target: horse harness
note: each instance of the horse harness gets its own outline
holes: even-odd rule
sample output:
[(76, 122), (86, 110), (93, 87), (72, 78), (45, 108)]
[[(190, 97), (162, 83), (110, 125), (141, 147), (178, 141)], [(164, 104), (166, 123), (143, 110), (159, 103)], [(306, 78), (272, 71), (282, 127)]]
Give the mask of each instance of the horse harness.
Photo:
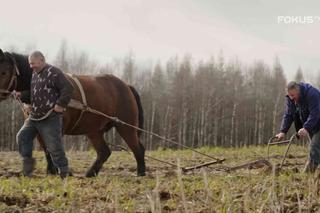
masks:
[(81, 95), (81, 100), (80, 102), (74, 99), (71, 99), (68, 105), (68, 107), (69, 107), (81, 110), (80, 116), (79, 116), (77, 120), (73, 126), (71, 130), (72, 133), (73, 131), (78, 125), (83, 116), (84, 112), (87, 111), (85, 107), (82, 106), (87, 106), (87, 101), (85, 93), (83, 87), (81, 83), (77, 77), (78, 76), (68, 73), (67, 74), (72, 80), (75, 83), (79, 90)]
[[(6, 98), (10, 95), (12, 91), (16, 89), (17, 85), (17, 78), (20, 74), (20, 73), (16, 64), (15, 59), (14, 61), (10, 55), (9, 58), (11, 58), (13, 65), (13, 70), (10, 80), (8, 84), (7, 89), (0, 89), (0, 98)], [(13, 88), (13, 89), (11, 92), (10, 89)]]
[[(83, 116), (84, 112), (87, 111), (85, 106), (87, 106), (87, 101), (85, 93), (82, 85), (79, 80), (76, 76), (69, 73), (66, 74), (72, 79), (72, 80), (78, 88), (80, 92), (81, 96), (81, 101), (78, 101), (74, 99), (71, 99), (70, 104), (69, 102), (68, 107), (74, 108), (80, 110), (82, 110), (81, 111), (80, 115), (75, 123), (72, 128), (71, 133), (78, 125)], [(12, 91), (16, 90), (17, 84), (17, 78), (20, 74), (19, 70), (14, 60), (13, 61), (13, 71), (10, 80), (8, 84), (7, 89), (0, 89), (0, 98), (6, 98), (11, 95)], [(30, 110), (28, 106), (27, 105), (22, 103), (20, 99), (16, 99), (18, 100), (23, 112), (27, 115), (31, 112), (28, 111)], [(12, 90), (10, 89), (13, 88)]]

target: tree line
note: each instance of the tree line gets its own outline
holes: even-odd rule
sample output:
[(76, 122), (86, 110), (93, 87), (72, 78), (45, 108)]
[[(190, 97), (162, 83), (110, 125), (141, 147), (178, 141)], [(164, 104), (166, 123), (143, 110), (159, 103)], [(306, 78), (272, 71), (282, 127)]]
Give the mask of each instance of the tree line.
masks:
[[(63, 41), (55, 59), (52, 63), (66, 72), (77, 74), (114, 74), (137, 89), (141, 97), (144, 111), (145, 123), (144, 128), (173, 140), (181, 144), (194, 147), (211, 146), (236, 147), (264, 144), (273, 135), (278, 131), (284, 109), (285, 86), (287, 81), (279, 59), (275, 57), (273, 64), (268, 65), (261, 61), (257, 61), (249, 65), (244, 65), (237, 59), (227, 62), (222, 54), (207, 60), (196, 61), (189, 54), (181, 58), (176, 56), (163, 63), (159, 61), (152, 66), (141, 66), (136, 60), (132, 52), (122, 59), (115, 60), (102, 65), (90, 59), (89, 55), (84, 52), (70, 52), (66, 42)], [(0, 103), (0, 150), (17, 150), (15, 135), (23, 123), (23, 117), (18, 105), (14, 100), (8, 100)], [(85, 136), (65, 136), (64, 141), (67, 149), (82, 150), (87, 150), (90, 146)], [(169, 144), (162, 140), (143, 133), (141, 140), (147, 149), (168, 148), (179, 148), (175, 145)], [(115, 144), (124, 143), (113, 129), (105, 136), (108, 142)], [(295, 80), (304, 81), (303, 72), (301, 68), (296, 71)], [(320, 87), (320, 77), (312, 83), (316, 86)]]

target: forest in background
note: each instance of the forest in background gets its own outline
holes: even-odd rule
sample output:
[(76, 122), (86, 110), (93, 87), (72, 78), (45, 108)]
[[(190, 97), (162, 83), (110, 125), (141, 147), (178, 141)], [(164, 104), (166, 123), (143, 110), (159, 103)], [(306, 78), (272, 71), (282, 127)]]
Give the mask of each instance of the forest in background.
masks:
[[(103, 64), (98, 63), (91, 59), (87, 53), (69, 50), (67, 42), (62, 42), (54, 61), (47, 61), (67, 72), (77, 74), (112, 74), (120, 78), (137, 89), (141, 97), (145, 120), (144, 128), (148, 130), (174, 140), (181, 144), (194, 147), (209, 146), (237, 147), (263, 144), (278, 131), (284, 108), (285, 86), (288, 80), (304, 81), (302, 68), (297, 68), (295, 79), (286, 79), (284, 71), (278, 58), (276, 56), (272, 65), (265, 64), (262, 60), (249, 65), (244, 65), (237, 59), (226, 61), (222, 53), (207, 60), (194, 60), (190, 54), (183, 57), (175, 56), (165, 62), (159, 62), (149, 66), (142, 66), (138, 64), (133, 53), (129, 52), (126, 57)], [(0, 150), (17, 150), (15, 139), (16, 134), (23, 123), (23, 117), (18, 104), (13, 100), (7, 100), (0, 103)], [(64, 136), (65, 148), (76, 150), (88, 150), (89, 146), (86, 136)], [(141, 141), (147, 149), (168, 148), (177, 148), (157, 138), (142, 133)], [(124, 143), (115, 131), (111, 130), (106, 136), (107, 141), (114, 144)], [(311, 83), (315, 86), (320, 87), (320, 74), (317, 78), (311, 79)]]

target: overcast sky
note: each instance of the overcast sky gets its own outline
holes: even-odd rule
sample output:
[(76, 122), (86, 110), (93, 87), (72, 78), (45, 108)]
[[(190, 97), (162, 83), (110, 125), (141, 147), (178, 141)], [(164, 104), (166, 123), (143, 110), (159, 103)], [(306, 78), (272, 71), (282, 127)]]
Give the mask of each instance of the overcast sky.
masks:
[[(71, 48), (75, 48), (89, 53), (91, 58), (103, 62), (115, 58), (123, 57), (132, 49), (137, 59), (160, 59), (164, 61), (177, 54), (181, 56), (187, 53), (191, 54), (195, 59), (206, 58), (218, 55), (221, 50), (227, 59), (237, 58), (244, 63), (251, 63), (256, 60), (262, 60), (272, 66), (275, 55), (279, 57), (285, 71), (290, 78), (300, 65), (305, 72), (312, 73), (319, 72), (320, 68), (320, 5), (319, 1), (269, 0), (219, 0), (116, 0), (112, 1), (106, 0), (56, 0), (52, 1), (36, 0), (21, 1), (11, 0), (0, 0), (1, 5), (0, 20), (0, 48), (5, 50), (14, 45), (22, 51), (36, 48), (44, 52), (50, 59), (54, 58), (62, 40), (66, 40)], [(278, 22), (280, 16), (290, 16), (299, 17), (301, 22), (312, 17), (312, 23), (290, 23)]]

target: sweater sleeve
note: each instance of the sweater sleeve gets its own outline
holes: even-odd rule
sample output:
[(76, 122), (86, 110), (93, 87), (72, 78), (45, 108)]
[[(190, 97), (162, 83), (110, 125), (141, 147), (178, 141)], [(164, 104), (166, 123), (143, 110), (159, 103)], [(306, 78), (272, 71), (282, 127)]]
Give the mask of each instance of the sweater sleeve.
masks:
[(57, 101), (56, 100), (56, 104), (64, 108), (66, 108), (72, 97), (74, 88), (62, 71), (56, 68), (55, 70), (57, 75), (56, 76), (54, 82), (55, 87), (58, 89), (59, 93), (59, 97)]

